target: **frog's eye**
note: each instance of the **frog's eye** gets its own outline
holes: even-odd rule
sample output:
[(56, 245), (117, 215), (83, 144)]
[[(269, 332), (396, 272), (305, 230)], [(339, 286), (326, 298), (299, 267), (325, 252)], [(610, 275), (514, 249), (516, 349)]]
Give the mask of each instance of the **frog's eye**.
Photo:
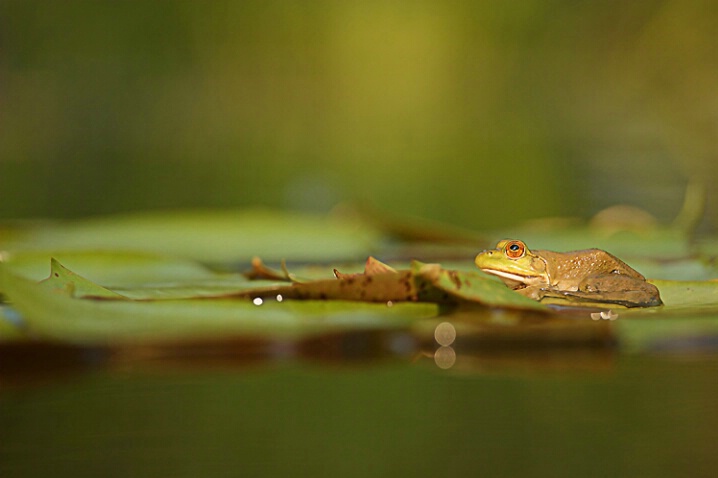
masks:
[(507, 256), (512, 259), (516, 259), (522, 257), (524, 254), (526, 249), (524, 243), (520, 241), (510, 241), (505, 248), (505, 252)]

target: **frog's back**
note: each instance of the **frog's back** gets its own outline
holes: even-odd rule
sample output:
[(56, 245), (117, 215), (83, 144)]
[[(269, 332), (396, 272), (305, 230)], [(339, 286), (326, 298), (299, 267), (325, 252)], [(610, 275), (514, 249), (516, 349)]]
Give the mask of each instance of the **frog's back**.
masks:
[(565, 252), (541, 251), (534, 251), (554, 263), (556, 277), (567, 278), (578, 278), (583, 276), (601, 274), (621, 274), (638, 279), (645, 280), (644, 276), (629, 266), (624, 262), (615, 256), (603, 250), (602, 249), (589, 249)]

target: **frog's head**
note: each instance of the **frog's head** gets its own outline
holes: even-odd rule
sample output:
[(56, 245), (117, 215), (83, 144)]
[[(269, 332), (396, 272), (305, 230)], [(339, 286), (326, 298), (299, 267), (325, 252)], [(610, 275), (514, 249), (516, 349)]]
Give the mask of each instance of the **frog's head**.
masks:
[(475, 263), (483, 272), (498, 276), (509, 288), (516, 289), (531, 285), (537, 285), (548, 284), (550, 280), (546, 262), (542, 257), (531, 252), (521, 240), (506, 239), (499, 242), (494, 250), (484, 250), (476, 256)]

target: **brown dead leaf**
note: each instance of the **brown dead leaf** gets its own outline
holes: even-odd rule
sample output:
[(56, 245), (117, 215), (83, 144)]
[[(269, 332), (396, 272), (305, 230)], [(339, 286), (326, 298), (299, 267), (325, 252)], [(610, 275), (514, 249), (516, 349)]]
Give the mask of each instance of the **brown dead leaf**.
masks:
[(265, 265), (261, 258), (254, 256), (251, 262), (252, 269), (243, 274), (248, 280), (261, 280), (284, 281), (294, 281), (286, 268), (284, 261), (282, 264), (282, 272), (271, 268)]
[(384, 273), (397, 272), (394, 268), (378, 260), (372, 256), (369, 256), (365, 264), (365, 268), (363, 273), (340, 273), (337, 269), (333, 269), (334, 274), (337, 279), (341, 279), (353, 277), (371, 276)]
[(254, 296), (265, 297), (280, 295), (284, 298), (311, 300), (339, 300), (381, 302), (416, 301), (418, 297), (413, 275), (410, 270), (368, 274), (341, 274), (335, 279), (320, 280), (302, 283), (298, 283), (269, 290), (260, 291)]

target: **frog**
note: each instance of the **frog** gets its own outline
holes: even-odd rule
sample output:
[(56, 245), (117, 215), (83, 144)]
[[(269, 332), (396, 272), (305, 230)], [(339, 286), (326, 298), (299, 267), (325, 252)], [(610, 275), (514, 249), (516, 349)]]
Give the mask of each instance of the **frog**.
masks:
[(575, 303), (611, 304), (626, 307), (651, 307), (663, 305), (657, 287), (646, 281), (645, 277), (615, 256), (601, 249), (590, 249), (565, 252), (557, 252), (545, 250), (530, 250), (523, 241), (514, 239), (505, 239), (498, 242), (495, 248), (480, 252), (475, 259), (476, 266), (484, 272), (499, 277), (505, 285), (522, 295), (538, 301), (550, 298), (561, 299)]

